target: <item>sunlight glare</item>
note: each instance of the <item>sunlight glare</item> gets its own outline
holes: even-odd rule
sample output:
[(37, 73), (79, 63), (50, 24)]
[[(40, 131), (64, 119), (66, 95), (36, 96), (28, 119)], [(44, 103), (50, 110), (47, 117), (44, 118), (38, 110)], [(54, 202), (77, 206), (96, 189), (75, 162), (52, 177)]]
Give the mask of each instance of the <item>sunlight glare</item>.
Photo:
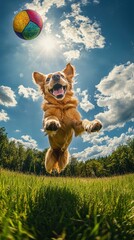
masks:
[(44, 52), (48, 54), (50, 54), (54, 53), (57, 49), (57, 46), (59, 49), (59, 44), (56, 38), (57, 37), (55, 37), (51, 35), (47, 36), (43, 36), (40, 40), (39, 43), (40, 49)]
[(30, 53), (30, 55), (32, 55), (34, 59), (34, 62), (40, 61), (44, 61), (47, 57), (48, 62), (50, 59), (54, 59), (56, 58), (58, 53), (62, 51), (61, 46), (62, 41), (58, 39), (55, 35), (50, 35), (52, 34), (47, 35), (43, 34), (42, 36), (37, 39), (36, 44), (34, 43), (28, 45), (28, 49)]

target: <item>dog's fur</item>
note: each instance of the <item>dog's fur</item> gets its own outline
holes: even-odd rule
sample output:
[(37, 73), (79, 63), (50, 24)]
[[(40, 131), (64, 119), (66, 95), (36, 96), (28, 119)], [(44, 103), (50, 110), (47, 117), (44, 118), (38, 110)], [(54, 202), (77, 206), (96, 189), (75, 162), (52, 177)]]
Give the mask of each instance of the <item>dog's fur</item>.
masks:
[(33, 78), (36, 84), (38, 84), (44, 96), (44, 102), (42, 107), (44, 112), (45, 112), (44, 117), (43, 124), (44, 130), (48, 135), (49, 140), (50, 144), (50, 147), (47, 152), (45, 159), (45, 167), (47, 172), (51, 173), (53, 169), (56, 169), (59, 174), (67, 165), (69, 160), (69, 156), (68, 147), (71, 142), (74, 132), (76, 137), (82, 133), (82, 132), (86, 131), (90, 133), (100, 130), (102, 126), (101, 121), (97, 120), (90, 121), (86, 119), (81, 121), (81, 116), (77, 109), (78, 101), (74, 96), (72, 88), (73, 82), (73, 78), (75, 74), (75, 68), (69, 62), (63, 70), (58, 72), (45, 75), (41, 73), (37, 72), (33, 72)]

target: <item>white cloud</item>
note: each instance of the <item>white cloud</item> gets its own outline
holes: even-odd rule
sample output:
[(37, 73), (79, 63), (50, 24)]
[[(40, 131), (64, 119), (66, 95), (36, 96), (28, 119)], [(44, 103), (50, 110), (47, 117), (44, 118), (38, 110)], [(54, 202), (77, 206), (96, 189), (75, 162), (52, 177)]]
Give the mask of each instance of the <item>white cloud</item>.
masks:
[(94, 5), (95, 4), (99, 4), (100, 2), (100, 0), (93, 0)]
[(130, 133), (134, 134), (134, 129), (130, 127), (128, 130), (128, 133), (132, 134)]
[(81, 0), (81, 3), (86, 6), (90, 1), (91, 0)]
[(20, 137), (24, 140), (29, 142), (30, 140), (31, 142), (31, 137), (28, 135), (23, 135)]
[(0, 121), (4, 121), (5, 122), (9, 120), (10, 119), (7, 113), (2, 109), (0, 113)]
[(15, 98), (15, 94), (13, 90), (9, 87), (5, 86), (0, 86), (0, 104), (5, 106), (8, 107), (13, 107), (17, 105), (17, 102)]
[(50, 27), (52, 27), (52, 23), (48, 22), (47, 22), (44, 27), (46, 33), (49, 34), (52, 32), (52, 28)]
[(76, 90), (76, 94), (79, 98), (80, 99), (79, 104), (81, 108), (82, 109), (86, 112), (87, 112), (92, 109), (94, 108), (94, 106), (88, 99), (89, 95), (88, 97), (88, 90), (83, 90), (82, 92), (80, 88), (77, 88)]
[(17, 129), (14, 131), (17, 133), (21, 132), (21, 130)]
[(18, 143), (24, 144), (22, 145), (26, 148), (30, 148), (34, 149), (38, 147), (36, 140), (32, 139), (31, 136), (27, 135), (23, 135), (22, 137), (21, 135), (21, 139), (17, 139), (12, 137), (13, 138), (8, 139), (11, 141), (15, 141), (16, 145)]
[(87, 112), (95, 107), (94, 106), (94, 105), (88, 101), (88, 95), (84, 95), (86, 96), (82, 97), (82, 101), (80, 103), (80, 107), (86, 112)]
[[(84, 40), (82, 40), (80, 34), (78, 30), (72, 23), (69, 19), (66, 19), (60, 22), (62, 33), (66, 42), (71, 41), (71, 43), (80, 43)], [(70, 45), (70, 42), (69, 43)]]
[(19, 74), (20, 78), (23, 78), (25, 76), (23, 75), (25, 74), (21, 73)]
[(103, 144), (107, 142), (109, 140), (109, 136), (108, 135), (104, 135), (104, 133), (102, 130), (99, 132), (95, 132), (91, 134), (85, 132), (82, 136), (83, 142), (88, 142), (94, 145), (98, 144), (102, 144), (103, 142)]
[(96, 87), (100, 93), (100, 94), (95, 95), (97, 96), (97, 102), (98, 106), (105, 108), (104, 112), (99, 113), (95, 117), (101, 120), (103, 124), (103, 128), (106, 130), (110, 130), (114, 129), (118, 127), (122, 127), (124, 126), (126, 122), (133, 121), (134, 119), (134, 63), (132, 63), (128, 62), (127, 64), (116, 66), (113, 69), (108, 75), (109, 76), (104, 77)]
[[(101, 31), (99, 24), (95, 21), (91, 21), (88, 17), (83, 15), (82, 12), (81, 6), (86, 5), (90, 2), (87, 0), (83, 0), (78, 3), (73, 3), (73, 1), (68, 1), (68, 6), (71, 7), (71, 11), (65, 13), (58, 12), (58, 8), (62, 7), (66, 4), (65, 0), (44, 0), (42, 1), (38, 0), (34, 0), (30, 3), (28, 3), (24, 6), (27, 8), (33, 9), (40, 13), (43, 18), (44, 26), (40, 35), (36, 40), (36, 44), (31, 42), (26, 43), (22, 43), (22, 45), (28, 52), (31, 61), (34, 56), (35, 61), (39, 61), (43, 62), (43, 61), (47, 56), (47, 60), (58, 57), (57, 55), (61, 58), (65, 58), (67, 61), (80, 58), (80, 53), (83, 49), (87, 50), (97, 48), (103, 48), (105, 44), (105, 38), (102, 36)], [(52, 6), (57, 8), (57, 14), (60, 14), (58, 19), (57, 17), (55, 22), (50, 22), (47, 18), (47, 14), (51, 9)]]
[[(71, 5), (72, 11), (70, 15), (71, 16), (76, 16), (80, 14), (81, 12), (80, 3), (75, 3)], [(69, 15), (68, 14), (68, 16), (69, 16)]]
[(79, 44), (85, 47), (85, 49), (103, 48), (105, 44), (105, 39), (101, 34), (101, 30), (99, 25), (96, 21), (92, 22), (89, 18), (84, 16), (80, 14), (81, 12), (80, 3), (76, 3), (71, 5), (72, 11), (71, 13), (65, 15), (66, 17), (66, 19), (60, 22), (61, 28), (62, 33), (67, 44), (69, 41), (69, 45), (72, 44)]
[(30, 87), (26, 88), (22, 85), (21, 84), (18, 88), (18, 94), (23, 96), (25, 98), (32, 98), (33, 101), (39, 100), (38, 99), (40, 96), (39, 92), (32, 88), (28, 88)]
[(62, 54), (65, 56), (67, 62), (69, 62), (73, 59), (79, 59), (80, 57), (80, 51), (78, 50), (69, 50), (71, 51), (67, 51)]
[(56, 5), (57, 8), (59, 8), (65, 5), (65, 1), (63, 0), (48, 0), (50, 1), (46, 0), (41, 1), (39, 0), (33, 0), (32, 3), (26, 3), (25, 6), (27, 9), (32, 9), (36, 11), (42, 16), (44, 22), (47, 18), (46, 19), (46, 14), (53, 5)]
[(69, 149), (71, 150), (69, 151), (74, 151), (78, 149), (79, 148), (73, 147)]
[[(132, 128), (130, 129), (130, 127), (126, 133), (122, 133), (118, 138), (117, 136), (113, 137), (113, 138), (106, 135), (105, 136), (103, 132), (102, 135), (103, 135), (100, 139), (99, 136), (101, 135), (94, 134), (93, 138), (91, 133), (90, 138), (87, 138), (87, 142), (88, 141), (93, 145), (90, 147), (86, 148), (82, 151), (77, 153), (75, 153), (72, 155), (80, 160), (84, 161), (88, 159), (103, 157), (110, 155), (118, 146), (126, 143), (129, 139), (133, 139), (134, 137), (134, 129)], [(95, 139), (96, 137), (96, 141)]]

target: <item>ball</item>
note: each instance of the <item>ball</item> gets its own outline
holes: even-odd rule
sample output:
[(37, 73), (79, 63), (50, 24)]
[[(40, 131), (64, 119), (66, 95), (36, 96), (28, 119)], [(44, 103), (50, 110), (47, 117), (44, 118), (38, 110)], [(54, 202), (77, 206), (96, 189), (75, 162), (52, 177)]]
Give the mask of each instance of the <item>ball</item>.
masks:
[(43, 26), (43, 22), (41, 17), (36, 11), (28, 9), (21, 11), (14, 17), (13, 23), (13, 27), (14, 31), (18, 37), (19, 37), (26, 40), (30, 40), (35, 38), (39, 35), (41, 31)]

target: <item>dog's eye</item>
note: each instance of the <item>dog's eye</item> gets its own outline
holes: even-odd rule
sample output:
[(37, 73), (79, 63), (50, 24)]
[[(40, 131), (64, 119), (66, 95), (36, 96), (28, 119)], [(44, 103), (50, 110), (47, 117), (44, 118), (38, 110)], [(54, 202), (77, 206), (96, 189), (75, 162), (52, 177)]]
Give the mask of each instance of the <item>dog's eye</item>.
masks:
[(50, 80), (50, 77), (49, 76), (46, 80), (47, 84)]
[(62, 78), (66, 78), (65, 77), (62, 73), (61, 76)]

